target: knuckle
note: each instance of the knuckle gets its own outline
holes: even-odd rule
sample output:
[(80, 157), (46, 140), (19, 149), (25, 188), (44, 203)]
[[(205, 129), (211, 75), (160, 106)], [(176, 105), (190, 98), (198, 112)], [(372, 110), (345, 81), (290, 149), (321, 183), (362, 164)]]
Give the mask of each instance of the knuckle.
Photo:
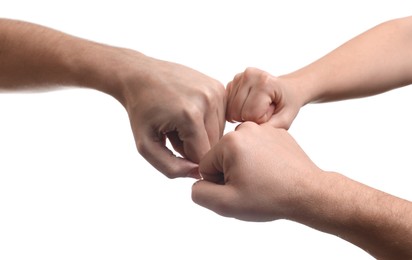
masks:
[(260, 123), (256, 121), (260, 118), (256, 112), (249, 110), (243, 110), (242, 112), (242, 116), (241, 116), (244, 121), (252, 121), (258, 123)]
[(226, 116), (227, 118), (232, 120), (236, 119), (237, 115), (238, 117), (239, 111), (234, 107), (236, 106), (232, 103), (228, 104), (227, 103), (226, 112)]
[(265, 91), (269, 89), (271, 76), (267, 73), (262, 72), (262, 73), (259, 74), (257, 82), (257, 87), (258, 85), (259, 89)]
[(143, 156), (141, 157), (148, 158), (149, 156), (149, 151), (146, 145), (146, 143), (143, 138), (136, 138), (136, 145), (138, 152)]
[(182, 106), (186, 112), (185, 111), (186, 116), (192, 114), (196, 116), (201, 116), (205, 113), (203, 111), (213, 110), (220, 106), (223, 106), (224, 102), (222, 102), (226, 100), (226, 89), (219, 82), (220, 86), (218, 87), (214, 87), (204, 88), (201, 92), (197, 93), (195, 98), (187, 101), (182, 101), (185, 103)]
[(254, 122), (249, 121), (242, 123), (241, 127), (244, 128), (250, 129), (254, 129), (259, 127), (259, 125), (258, 125)]
[(253, 80), (254, 86), (260, 89), (265, 90), (267, 89), (270, 84), (271, 76), (270, 74), (257, 68), (250, 67), (245, 70), (244, 75), (245, 81), (249, 81)]
[(264, 111), (263, 112), (261, 107), (245, 107), (241, 112), (241, 117), (246, 121), (252, 121), (258, 123), (257, 120), (261, 118)]
[(175, 164), (169, 163), (169, 164), (162, 167), (164, 168), (159, 170), (165, 175), (168, 179), (174, 179), (182, 176), (182, 169)]
[(222, 199), (218, 201), (217, 201), (214, 208), (214, 211), (218, 214), (225, 217), (229, 217), (233, 216), (232, 210), (231, 207), (231, 203), (230, 203), (223, 199)]
[(219, 101), (224, 99), (226, 95), (226, 91), (222, 83), (216, 81), (213, 87), (206, 88), (202, 94), (202, 100), (206, 105), (207, 107), (214, 106), (219, 103)]
[(231, 132), (222, 137), (222, 142), (224, 143), (223, 150), (223, 154), (229, 154), (234, 157), (240, 152), (243, 151), (242, 143), (242, 135), (238, 132)]
[(236, 115), (234, 115), (232, 116), (227, 120), (231, 123), (241, 122), (241, 117)]
[(232, 111), (232, 110), (227, 108), (226, 113), (226, 119), (227, 121), (232, 123), (236, 121), (236, 116)]
[(169, 179), (174, 179), (178, 177), (175, 171), (173, 170), (166, 170), (168, 171), (164, 171), (163, 174)]
[[(189, 103), (185, 104), (184, 108), (181, 112), (181, 118), (184, 124), (187, 124), (192, 126), (198, 124), (196, 123), (200, 121), (198, 120), (203, 120), (204, 112), (196, 105), (192, 103)], [(196, 129), (191, 129), (194, 131), (196, 131)]]
[(247, 67), (244, 72), (244, 76), (248, 78), (252, 76), (253, 76), (260, 71), (260, 70), (254, 67)]
[(216, 97), (218, 93), (218, 90), (213, 88), (205, 88), (201, 94), (200, 96), (202, 101), (207, 104), (213, 103), (212, 102)]
[(234, 78), (233, 81), (236, 82), (242, 77), (243, 73), (237, 73)]

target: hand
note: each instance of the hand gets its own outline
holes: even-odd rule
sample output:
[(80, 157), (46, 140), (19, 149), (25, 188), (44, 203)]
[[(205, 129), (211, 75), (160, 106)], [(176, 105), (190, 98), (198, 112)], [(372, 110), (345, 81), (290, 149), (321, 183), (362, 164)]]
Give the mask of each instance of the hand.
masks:
[(199, 169), (204, 179), (195, 183), (192, 189), (192, 198), (194, 202), (224, 216), (250, 221), (268, 221), (288, 217), (292, 212), (297, 210), (299, 203), (305, 200), (305, 189), (316, 174), (322, 172), (308, 157), (290, 135), (284, 129), (275, 129), (268, 124), (260, 125), (250, 122), (242, 123), (234, 132), (226, 134), (217, 145), (209, 151), (200, 163)]
[(259, 125), (252, 122), (247, 122), (240, 125), (235, 131), (225, 135), (205, 156), (200, 163), (199, 169), (204, 179), (196, 182), (192, 188), (192, 198), (194, 202), (224, 216), (249, 221), (270, 221), (280, 219), (295, 221), (321, 231), (335, 235), (363, 249), (378, 259), (412, 259), (412, 230), (411, 226), (412, 210), (411, 202), (390, 195), (357, 182), (337, 173), (322, 171), (312, 162), (286, 130), (274, 128), (267, 124)]
[[(142, 156), (156, 168), (170, 178), (181, 177), (200, 177), (197, 164), (207, 151), (219, 140), (223, 133), (225, 122), (225, 110), (226, 104), (224, 87), (221, 83), (201, 73), (187, 67), (173, 63), (140, 56), (135, 59), (139, 61), (138, 67), (143, 70), (135, 74), (130, 73), (126, 82), (125, 101), (125, 106), (128, 112), (137, 147)], [(166, 138), (168, 138), (173, 147), (183, 158), (175, 156), (165, 145)]]
[(287, 84), (280, 78), (275, 77), (264, 71), (254, 68), (247, 68), (244, 72), (236, 75), (233, 81), (229, 82), (227, 86), (227, 94), (228, 100), (227, 104), (226, 119), (231, 122), (236, 121), (240, 122), (251, 121), (261, 124), (267, 122), (274, 127), (288, 129), (297, 115), (301, 107), (304, 105), (301, 100), (298, 90)]
[[(138, 150), (151, 164), (170, 178), (185, 176), (199, 177), (197, 164), (202, 156), (222, 137), (225, 121), (225, 92), (222, 84), (194, 70), (181, 65), (154, 59), (132, 50), (102, 44), (75, 37), (41, 26), (24, 22), (0, 19), (1, 42), (0, 89), (15, 90), (19, 89), (36, 90), (61, 86), (78, 86), (95, 89), (113, 96), (124, 105), (129, 115)], [(164, 145), (167, 136), (175, 150), (187, 159), (177, 158)]]

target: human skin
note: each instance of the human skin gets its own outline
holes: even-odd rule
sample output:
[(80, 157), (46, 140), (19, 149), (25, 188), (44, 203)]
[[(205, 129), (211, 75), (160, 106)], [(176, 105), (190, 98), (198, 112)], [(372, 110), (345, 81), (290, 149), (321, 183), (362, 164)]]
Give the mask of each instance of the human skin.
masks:
[[(218, 188), (229, 190), (242, 197), (244, 205), (237, 204), (226, 197), (221, 199), (213, 198), (211, 192), (195, 186), (193, 190), (194, 200), (224, 215), (255, 221), (286, 218), (338, 236), (362, 248), (378, 259), (412, 259), (412, 229), (411, 202), (387, 194), (351, 180), (337, 173), (328, 173), (313, 167), (313, 163), (308, 161), (293, 141), (286, 142), (291, 137), (277, 128), (275, 132), (262, 134), (263, 129), (253, 131), (248, 129), (248, 136), (253, 132), (256, 137), (247, 147), (260, 147), (253, 155), (244, 148), (244, 154), (254, 169), (243, 164), (239, 152), (232, 155), (219, 145), (204, 158), (219, 157), (220, 161), (214, 158), (215, 170), (210, 165), (211, 158), (201, 163), (201, 170), (212, 173), (208, 175), (215, 176), (217, 171), (224, 172), (228, 182)], [(277, 77), (257, 68), (247, 68), (244, 72), (237, 74), (227, 86), (228, 103), (226, 116), (228, 121), (253, 121), (264, 126), (288, 129), (302, 106), (311, 103), (327, 102), (374, 95), (411, 84), (412, 80), (412, 17), (405, 17), (385, 22), (355, 37), (316, 61), (291, 73)], [(264, 214), (271, 209), (273, 210), (266, 219), (253, 218), (253, 214)], [(230, 136), (221, 141), (234, 145)], [(207, 187), (215, 187), (211, 182), (200, 182)], [(246, 134), (238, 139), (247, 142)], [(236, 146), (229, 150), (243, 150)], [(289, 160), (284, 154), (294, 155)], [(242, 216), (248, 211), (252, 216)], [(297, 190), (289, 181), (296, 184)], [(211, 181), (217, 178), (206, 178)], [(272, 141), (267, 137), (272, 135)]]
[(237, 127), (236, 131), (226, 134), (217, 145), (212, 148), (201, 161), (199, 168), (204, 179), (194, 183), (192, 190), (192, 198), (194, 202), (223, 216), (248, 221), (269, 221), (285, 219), (301, 223), (318, 230), (335, 235), (363, 249), (378, 259), (412, 259), (412, 203), (364, 185), (337, 173), (323, 171), (315, 165), (285, 129), (274, 128), (269, 124), (258, 125), (251, 122), (246, 122)]
[(259, 123), (269, 122), (272, 126), (288, 129), (297, 115), (301, 107), (309, 103), (327, 102), (376, 95), (397, 88), (412, 84), (412, 16), (388, 21), (378, 25), (350, 40), (316, 61), (300, 69), (288, 74), (277, 77), (265, 71), (255, 68), (247, 68), (244, 72), (237, 74), (227, 86), (228, 103), (226, 116), (228, 121), (253, 121)]
[[(81, 87), (94, 89), (112, 96), (124, 106), (128, 113), (137, 148), (141, 155), (157, 169), (169, 178), (184, 177), (188, 176), (198, 178), (198, 163), (203, 156), (222, 136), (225, 123), (225, 110), (226, 104), (224, 87), (221, 83), (195, 70), (182, 65), (149, 57), (137, 51), (102, 44), (79, 38), (39, 25), (26, 22), (0, 18), (0, 91), (28, 90), (32, 91), (57, 89), (61, 87)], [(182, 156), (176, 156), (164, 145), (167, 137), (170, 141), (173, 147)]]

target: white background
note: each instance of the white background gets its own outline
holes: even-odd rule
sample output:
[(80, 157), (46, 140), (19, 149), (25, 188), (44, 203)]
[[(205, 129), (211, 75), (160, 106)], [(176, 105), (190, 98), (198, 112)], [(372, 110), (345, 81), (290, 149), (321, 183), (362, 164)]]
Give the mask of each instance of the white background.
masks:
[[(157, 172), (137, 154), (127, 115), (119, 103), (107, 95), (95, 91), (75, 89), (33, 94), (0, 94), (0, 259), (270, 259), (372, 259), (367, 253), (344, 241), (293, 222), (248, 223), (222, 217), (193, 203), (190, 197), (193, 180), (184, 179), (170, 180)], [(386, 20), (410, 15), (412, 4), (409, 0), (374, 1), (370, 0), (358, 1), (147, 1), (10, 1), (1, 1), (0, 16), (38, 23), (87, 39), (138, 50), (150, 56), (185, 64), (226, 83), (248, 66), (258, 67), (276, 75), (293, 71), (315, 60), (356, 35)], [(409, 177), (411, 170), (412, 125), (408, 122), (412, 108), (412, 88), (405, 88), (369, 98), (304, 107), (289, 131), (318, 166), (326, 170), (338, 171), (356, 180), (406, 199), (412, 200)], [(227, 124), (227, 132), (234, 126)]]

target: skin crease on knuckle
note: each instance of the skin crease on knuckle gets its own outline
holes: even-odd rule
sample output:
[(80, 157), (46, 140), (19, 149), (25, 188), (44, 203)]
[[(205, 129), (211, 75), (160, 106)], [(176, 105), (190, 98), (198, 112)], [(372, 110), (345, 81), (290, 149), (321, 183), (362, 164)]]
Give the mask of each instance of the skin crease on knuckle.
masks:
[(200, 106), (203, 113), (202, 119), (203, 117), (204, 121), (210, 113), (214, 113), (214, 111), (218, 111), (223, 109), (224, 113), (226, 109), (226, 102), (222, 103), (221, 104), (221, 100), (226, 101), (226, 94), (224, 86), (218, 82), (217, 83), (216, 87), (212, 88), (208, 88), (202, 93)]
[[(228, 119), (231, 121), (240, 121), (238, 122), (247, 121), (251, 121), (258, 122), (258, 119), (263, 115), (257, 115), (257, 113), (250, 109), (242, 109), (248, 101), (249, 96), (252, 91), (257, 91), (252, 88), (258, 88), (258, 92), (259, 91), (263, 90), (263, 93), (267, 92), (266, 88), (266, 83), (268, 80), (268, 76), (263, 73), (258, 69), (249, 67), (241, 74), (240, 82), (237, 82), (238, 86), (237, 85), (236, 93), (229, 93), (230, 95), (231, 101), (228, 108)], [(241, 110), (236, 107), (239, 106), (239, 98), (237, 92), (241, 91), (245, 92), (245, 88), (249, 88), (248, 94), (243, 101)]]
[(249, 68), (246, 68), (242, 76), (244, 77), (242, 78), (246, 81), (250, 79), (250, 77), (253, 77), (256, 73), (260, 72), (260, 70), (256, 68), (252, 67), (247, 67)]
[[(221, 139), (222, 148), (222, 154), (223, 158), (222, 158), (224, 165), (222, 165), (224, 171), (232, 168), (232, 167), (239, 159), (243, 157), (244, 151), (248, 151), (250, 149), (249, 145), (247, 141), (247, 135), (248, 137), (247, 131), (250, 135), (252, 129), (258, 126), (258, 125), (252, 122), (245, 122), (238, 126), (235, 131), (227, 134)], [(254, 135), (259, 133), (253, 133)]]
[[(245, 121), (252, 121), (259, 124), (265, 123), (268, 119), (266, 115), (268, 110), (269, 110), (272, 103), (272, 97), (266, 93), (270, 92), (270, 87), (267, 83), (269, 80), (267, 76), (262, 76), (264, 77), (260, 77), (256, 80), (257, 84), (252, 87), (246, 100), (242, 107), (241, 114), (241, 118)], [(259, 105), (256, 105), (256, 102), (259, 102)]]
[[(172, 164), (171, 167), (169, 164), (168, 168), (163, 173), (167, 178), (172, 179), (176, 179), (174, 178), (181, 177), (177, 174), (181, 174), (181, 169), (176, 166), (176, 164)], [(175, 159), (179, 160), (178, 158)]]
[(195, 104), (191, 102), (183, 102), (186, 104), (182, 105), (182, 109), (183, 108), (180, 112), (180, 116), (178, 120), (178, 124), (180, 127), (179, 136), (183, 142), (186, 138), (187, 138), (192, 136), (196, 134), (199, 128), (203, 123), (205, 111), (201, 108)]
[[(251, 97), (249, 96), (242, 108), (241, 114), (241, 118), (245, 121), (252, 121), (259, 124), (265, 123), (267, 120), (266, 114), (272, 102), (272, 100), (267, 96), (260, 96), (258, 101), (254, 98), (256, 97)], [(256, 105), (256, 101), (262, 103), (258, 106)], [(266, 107), (261, 105), (266, 104)]]

